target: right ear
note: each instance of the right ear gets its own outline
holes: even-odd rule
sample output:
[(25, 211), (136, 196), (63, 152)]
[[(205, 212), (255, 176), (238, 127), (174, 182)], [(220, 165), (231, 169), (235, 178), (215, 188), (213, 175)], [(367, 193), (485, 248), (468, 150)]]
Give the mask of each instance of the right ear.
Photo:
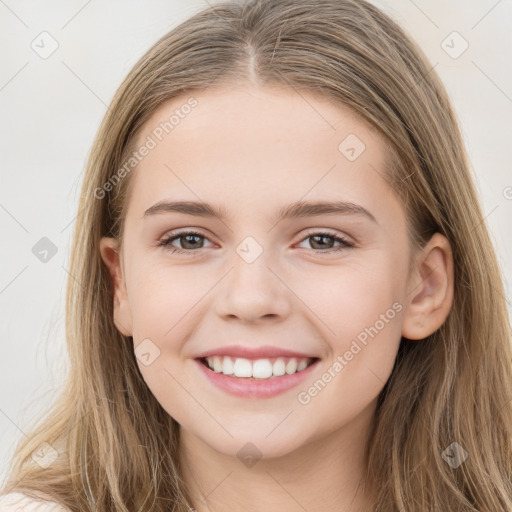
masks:
[(113, 292), (113, 296), (114, 322), (118, 330), (125, 336), (133, 336), (133, 329), (132, 316), (125, 283), (122, 271), (117, 239), (110, 237), (102, 237), (100, 241), (100, 254), (110, 273)]

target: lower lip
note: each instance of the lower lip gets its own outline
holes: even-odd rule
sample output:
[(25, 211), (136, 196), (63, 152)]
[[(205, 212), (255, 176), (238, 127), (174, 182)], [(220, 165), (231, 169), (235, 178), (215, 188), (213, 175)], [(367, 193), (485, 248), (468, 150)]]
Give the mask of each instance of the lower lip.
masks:
[(319, 360), (317, 359), (305, 369), (300, 372), (290, 375), (286, 375), (264, 379), (239, 378), (218, 373), (205, 366), (200, 360), (195, 359), (196, 364), (198, 365), (200, 370), (209, 380), (209, 381), (222, 390), (232, 395), (247, 398), (269, 398), (280, 394), (296, 386), (305, 380), (315, 369)]

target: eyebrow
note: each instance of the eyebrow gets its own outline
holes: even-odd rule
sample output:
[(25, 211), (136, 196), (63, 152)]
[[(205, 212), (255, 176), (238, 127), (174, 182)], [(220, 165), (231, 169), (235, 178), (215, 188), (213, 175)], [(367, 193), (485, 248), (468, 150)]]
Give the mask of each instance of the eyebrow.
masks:
[[(272, 221), (278, 222), (284, 219), (297, 218), (325, 215), (357, 215), (365, 217), (373, 222), (378, 223), (374, 215), (362, 206), (353, 202), (341, 201), (321, 201), (313, 202), (299, 201), (290, 204), (278, 210)], [(227, 220), (228, 216), (226, 209), (198, 201), (167, 201), (163, 200), (155, 204), (146, 210), (142, 218), (146, 218), (153, 215), (175, 212), (196, 216), (217, 218), (224, 221)]]

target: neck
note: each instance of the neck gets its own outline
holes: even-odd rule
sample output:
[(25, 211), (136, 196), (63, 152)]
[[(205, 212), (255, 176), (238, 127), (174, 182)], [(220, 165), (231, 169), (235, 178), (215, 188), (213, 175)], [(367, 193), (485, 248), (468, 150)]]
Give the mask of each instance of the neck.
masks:
[(262, 458), (252, 465), (245, 465), (239, 458), (219, 452), (185, 429), (180, 429), (180, 463), (185, 484), (189, 490), (194, 509), (198, 512), (215, 512), (229, 510), (249, 510), (253, 512), (265, 512), (269, 510), (279, 510), (283, 512), (297, 512), (307, 510), (318, 512), (369, 512), (374, 491), (369, 483), (365, 486), (366, 463), (364, 453), (375, 411), (375, 402), (350, 423), (326, 436), (311, 440), (290, 453), (276, 458)]

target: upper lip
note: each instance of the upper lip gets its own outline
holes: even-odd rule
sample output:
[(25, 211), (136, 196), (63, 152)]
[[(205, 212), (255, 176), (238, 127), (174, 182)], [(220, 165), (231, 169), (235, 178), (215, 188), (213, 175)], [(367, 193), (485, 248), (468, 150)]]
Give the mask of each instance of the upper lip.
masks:
[(249, 347), (238, 345), (230, 345), (207, 350), (196, 356), (196, 358), (204, 358), (214, 356), (229, 356), (237, 358), (257, 359), (261, 358), (290, 357), (305, 358), (315, 358), (315, 356), (274, 346), (269, 346)]

